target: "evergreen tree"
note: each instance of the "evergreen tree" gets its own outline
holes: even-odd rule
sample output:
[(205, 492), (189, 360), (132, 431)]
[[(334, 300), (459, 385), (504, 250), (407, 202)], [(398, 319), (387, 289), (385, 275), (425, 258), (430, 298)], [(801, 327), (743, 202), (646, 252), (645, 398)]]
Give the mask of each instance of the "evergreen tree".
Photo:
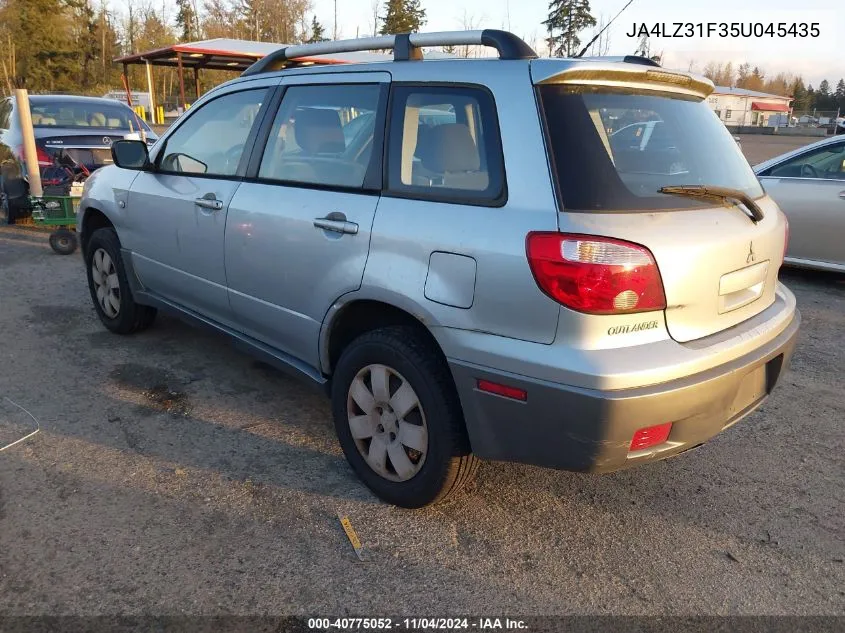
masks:
[(323, 26), (319, 23), (315, 14), (312, 18), (311, 31), (311, 36), (306, 42), (313, 43), (327, 41), (328, 39), (325, 35), (325, 31)]
[(184, 42), (194, 41), (200, 39), (198, 17), (197, 13), (192, 0), (176, 0), (177, 12), (175, 20), (180, 38)]
[(837, 84), (836, 89), (834, 95), (836, 101), (836, 105), (840, 111), (840, 115), (845, 114), (845, 80), (840, 79)]
[(383, 23), (380, 32), (382, 34), (393, 34), (419, 31), (426, 21), (426, 11), (421, 7), (420, 0), (386, 0), (384, 7), (384, 17), (380, 18)]
[(811, 107), (809, 99), (809, 95), (802, 79), (798, 78), (793, 84), (791, 88), (791, 95), (793, 98), (792, 107), (794, 111), (804, 111)]
[(596, 25), (596, 21), (590, 12), (590, 0), (551, 0), (549, 6), (549, 16), (543, 23), (547, 27), (549, 34), (549, 43), (555, 55), (564, 56), (570, 56), (579, 52), (580, 41), (578, 34), (585, 29)]
[(815, 98), (815, 107), (819, 110), (826, 110), (831, 109), (832, 103), (832, 96), (830, 90), (830, 85), (827, 79), (823, 79), (819, 85)]
[(745, 62), (740, 64), (737, 70), (736, 87), (741, 88), (748, 88), (748, 84), (751, 74), (751, 70), (749, 62)]
[(3, 48), (11, 48), (14, 52), (13, 58), (4, 54), (6, 65), (6, 85), (25, 87), (33, 91), (69, 91), (78, 90), (81, 40), (77, 39), (80, 30), (70, 5), (62, 0), (7, 0), (0, 5), (0, 23), (3, 33)]

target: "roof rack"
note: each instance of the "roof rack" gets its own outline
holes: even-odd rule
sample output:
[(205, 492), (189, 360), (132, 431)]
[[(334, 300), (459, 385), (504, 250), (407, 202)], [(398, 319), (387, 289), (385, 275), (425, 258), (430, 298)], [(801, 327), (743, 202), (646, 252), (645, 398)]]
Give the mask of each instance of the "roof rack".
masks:
[(284, 67), (286, 61), (319, 55), (377, 50), (394, 50), (394, 61), (422, 60), (420, 48), (435, 46), (480, 45), (495, 48), (499, 53), (499, 58), (503, 60), (536, 59), (537, 55), (531, 47), (517, 36), (507, 31), (492, 29), (479, 30), (421, 33), (406, 33), (373, 37), (288, 46), (280, 49), (266, 56), (245, 70), (241, 76), (245, 76), (278, 70)]

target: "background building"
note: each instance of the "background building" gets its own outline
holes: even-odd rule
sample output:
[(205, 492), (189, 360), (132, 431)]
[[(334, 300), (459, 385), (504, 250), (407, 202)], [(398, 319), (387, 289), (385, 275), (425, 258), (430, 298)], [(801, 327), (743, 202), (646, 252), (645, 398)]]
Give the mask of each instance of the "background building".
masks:
[(708, 104), (725, 124), (731, 126), (758, 126), (775, 127), (788, 125), (791, 109), (790, 103), (793, 98), (738, 88), (717, 86), (708, 99)]

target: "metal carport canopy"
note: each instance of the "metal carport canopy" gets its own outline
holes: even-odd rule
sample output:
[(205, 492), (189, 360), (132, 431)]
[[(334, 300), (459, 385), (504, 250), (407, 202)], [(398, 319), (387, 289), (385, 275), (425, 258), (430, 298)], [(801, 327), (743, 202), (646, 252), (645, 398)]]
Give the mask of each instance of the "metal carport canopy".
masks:
[[(186, 106), (184, 86), (184, 69), (193, 69), (196, 93), (199, 97), (199, 72), (205, 69), (241, 72), (258, 60), (288, 44), (221, 38), (201, 41), (175, 44), (167, 47), (120, 57), (113, 61), (123, 64), (124, 87), (127, 91), (127, 99), (131, 106), (127, 68), (129, 64), (145, 65), (147, 69), (148, 90), (151, 94), (151, 105), (155, 106), (152, 84), (151, 66), (175, 67), (179, 69), (180, 91), (181, 106)], [(392, 57), (384, 54), (364, 52), (353, 52), (297, 58), (290, 63), (291, 66), (317, 64), (357, 63), (377, 61), (390, 61)]]

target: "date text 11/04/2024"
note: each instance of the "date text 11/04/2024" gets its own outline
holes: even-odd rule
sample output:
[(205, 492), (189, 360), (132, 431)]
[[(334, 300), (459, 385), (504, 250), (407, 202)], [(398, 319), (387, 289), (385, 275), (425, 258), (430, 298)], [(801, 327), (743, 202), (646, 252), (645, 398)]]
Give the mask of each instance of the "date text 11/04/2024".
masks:
[(364, 618), (346, 617), (344, 618), (309, 618), (307, 623), (309, 629), (329, 631), (330, 630), (350, 631), (365, 630), (383, 631), (392, 630), (408, 631), (461, 630), (491, 631), (502, 630), (517, 630), (526, 631), (528, 627), (523, 620), (504, 617), (450, 618)]
[(764, 38), (816, 38), (820, 36), (820, 23), (750, 22), (660, 22), (651, 24), (643, 23), (633, 23), (631, 29), (624, 34), (628, 37), (685, 38), (707, 38), (711, 37), (726, 38)]

